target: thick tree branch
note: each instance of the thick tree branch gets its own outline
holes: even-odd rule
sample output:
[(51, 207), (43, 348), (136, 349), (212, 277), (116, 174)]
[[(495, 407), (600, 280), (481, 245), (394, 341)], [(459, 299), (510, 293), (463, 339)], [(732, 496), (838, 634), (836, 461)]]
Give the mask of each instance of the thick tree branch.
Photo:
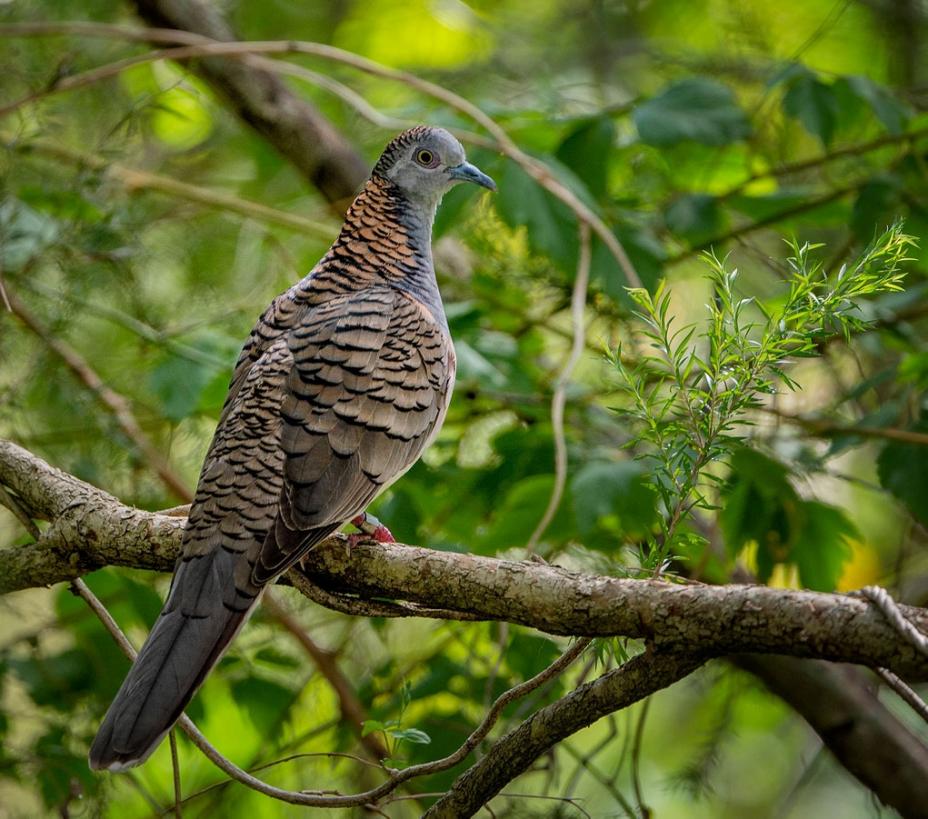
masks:
[[(373, 597), (387, 597), (533, 627), (551, 634), (593, 636), (620, 635), (648, 639), (658, 648), (717, 656), (745, 652), (776, 653), (885, 667), (910, 680), (928, 679), (928, 660), (867, 601), (847, 596), (739, 585), (719, 587), (621, 579), (577, 573), (553, 566), (514, 562), (395, 544), (361, 544), (348, 552), (335, 538), (316, 548), (304, 562), (303, 571), (292, 571), (287, 579), (296, 586), (308, 578), (325, 588)], [(65, 581), (108, 564), (169, 571), (178, 552), (183, 520), (125, 507), (115, 498), (52, 467), (11, 442), (0, 442), (0, 483), (16, 494), (20, 505), (34, 518), (52, 521), (38, 543), (0, 551), (0, 592)], [(922, 632), (928, 632), (928, 610), (900, 606), (905, 617)]]
[(626, 707), (683, 678), (700, 666), (704, 660), (691, 653), (680, 654), (673, 652), (647, 652), (633, 658), (620, 667), (578, 688), (554, 703), (540, 710), (497, 742), (482, 759), (456, 780), (452, 787), (424, 816), (433, 819), (451, 819), (473, 815), (509, 782), (530, 767), (537, 758), (562, 740), (606, 715)]
[[(208, 58), (191, 65), (226, 101), (237, 115), (266, 139), (315, 186), (339, 213), (343, 212), (368, 174), (367, 164), (358, 152), (311, 103), (293, 93), (278, 75), (234, 59)], [(133, 0), (140, 16), (153, 26), (181, 30), (219, 41), (232, 41), (238, 39), (223, 18), (218, 6), (198, 0)]]
[[(185, 61), (196, 58), (211, 59), (224, 56), (240, 58), (253, 67), (259, 55), (296, 53), (312, 55), (351, 67), (374, 76), (403, 83), (445, 104), (476, 122), (492, 135), (496, 148), (517, 164), (543, 188), (565, 204), (603, 242), (622, 270), (629, 285), (642, 288), (642, 282), (621, 243), (606, 223), (569, 188), (560, 182), (545, 164), (519, 148), (502, 127), (473, 103), (441, 86), (404, 71), (400, 71), (336, 47), (305, 41), (212, 41), (199, 44), (159, 50), (143, 55), (126, 59), (64, 79), (52, 86), (0, 107), (0, 117), (49, 94), (86, 86), (119, 73), (132, 66), (162, 59)], [(43, 33), (76, 31), (78, 27), (87, 32), (90, 26), (67, 24), (0, 25), (0, 36), (16, 35), (29, 36)], [(97, 24), (92, 27), (99, 36), (117, 36), (127, 39), (143, 40), (155, 38), (160, 44), (172, 33), (163, 29), (134, 30)], [(290, 63), (280, 63), (275, 72), (301, 76), (314, 82), (316, 75)], [(189, 43), (194, 35), (182, 30), (175, 37), (177, 42)], [(472, 135), (458, 131), (458, 135), (465, 141), (474, 141)], [(270, 70), (271, 64), (267, 61), (258, 63), (260, 70)], [(478, 137), (480, 144), (487, 147), (486, 138)]]
[(895, 808), (905, 817), (928, 817), (928, 748), (898, 719), (884, 706), (867, 686), (856, 669), (814, 661), (803, 661), (781, 656), (742, 655), (733, 659), (737, 665), (760, 678), (767, 688), (800, 713), (844, 767), (875, 793), (886, 804)]

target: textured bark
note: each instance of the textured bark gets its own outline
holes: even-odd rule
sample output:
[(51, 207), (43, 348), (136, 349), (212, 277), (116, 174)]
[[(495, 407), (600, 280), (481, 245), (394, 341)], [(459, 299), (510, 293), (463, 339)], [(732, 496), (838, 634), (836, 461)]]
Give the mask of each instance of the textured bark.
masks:
[(866, 685), (863, 676), (857, 669), (781, 656), (741, 655), (732, 659), (736, 664), (761, 679), (768, 689), (801, 714), (843, 766), (882, 800), (908, 819), (928, 819), (928, 747), (886, 708)]
[[(885, 667), (910, 680), (928, 679), (928, 660), (890, 626), (879, 611), (864, 600), (846, 596), (741, 585), (718, 587), (620, 579), (574, 572), (554, 566), (507, 561), (396, 544), (361, 544), (348, 552), (341, 541), (332, 538), (312, 551), (300, 572), (290, 572), (288, 582), (299, 587), (307, 578), (329, 589), (346, 590), (366, 596), (394, 598), (530, 626), (552, 634), (594, 636), (620, 635), (648, 639), (657, 648), (716, 656), (746, 652), (774, 653)], [(108, 564), (170, 571), (178, 551), (183, 520), (128, 508), (110, 495), (52, 467), (11, 442), (0, 442), (0, 482), (14, 493), (31, 517), (52, 522), (36, 544), (0, 550), (0, 592), (65, 581)], [(928, 632), (928, 610), (902, 606), (903, 613), (923, 632)]]
[(538, 757), (562, 740), (608, 714), (626, 707), (679, 680), (691, 673), (703, 663), (694, 654), (654, 653), (647, 652), (632, 659), (620, 667), (576, 689), (566, 696), (537, 712), (501, 739), (473, 766), (455, 781), (451, 789), (423, 815), (429, 819), (456, 819), (472, 816), (514, 778), (527, 770)]
[[(192, 64), (191, 68), (208, 82), (228, 103), (233, 112), (266, 139), (314, 185), (341, 216), (369, 173), (367, 164), (357, 151), (312, 104), (292, 93), (279, 76), (237, 59), (207, 58)], [(237, 37), (222, 16), (218, 7), (203, 0), (133, 0), (137, 11), (148, 24), (156, 27), (177, 29), (223, 41), (235, 41)]]

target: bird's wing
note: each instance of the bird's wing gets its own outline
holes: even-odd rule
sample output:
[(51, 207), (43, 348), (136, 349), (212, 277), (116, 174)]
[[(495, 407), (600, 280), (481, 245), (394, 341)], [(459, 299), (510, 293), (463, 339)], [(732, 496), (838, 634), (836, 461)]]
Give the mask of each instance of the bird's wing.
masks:
[(239, 393), (255, 363), (299, 321), (307, 306), (306, 291), (302, 281), (276, 297), (258, 319), (243, 347), (235, 366), (218, 424), (216, 429), (221, 429), (230, 411), (237, 401)]
[(337, 298), (313, 309), (287, 337), (293, 363), (281, 409), (281, 449), (284, 457), (283, 481), (277, 518), (255, 561), (252, 579), (259, 586), (292, 564), (320, 538), (364, 510), (381, 489), (407, 470), (417, 459), (444, 417), (453, 383), (454, 353), (448, 334), (424, 305), (401, 290), (383, 285)]
[(156, 747), (236, 633), (256, 601), (261, 589), (252, 584), (247, 554), (260, 548), (275, 519), (282, 480), (279, 407), (293, 363), (285, 337), (265, 349), (238, 382), (235, 400), (228, 404), (207, 456), (185, 530), (184, 543), (166, 604), (110, 707), (91, 748), (90, 760), (92, 768), (117, 770), (142, 762)]

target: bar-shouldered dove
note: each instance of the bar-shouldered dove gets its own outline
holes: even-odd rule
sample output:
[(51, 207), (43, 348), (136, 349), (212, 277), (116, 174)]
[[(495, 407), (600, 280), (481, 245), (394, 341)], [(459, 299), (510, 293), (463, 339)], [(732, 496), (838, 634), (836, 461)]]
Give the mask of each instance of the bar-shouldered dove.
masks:
[(463, 180), (495, 190), (494, 182), (466, 160), (462, 145), (444, 129), (420, 126), (400, 134), (387, 146), (364, 187), (351, 206), (338, 238), (309, 275), (273, 301), (256, 324), (238, 360), (220, 420), (204, 464), (183, 537), (183, 547), (164, 608), (107, 713), (89, 752), (91, 768), (117, 771), (142, 763), (160, 743), (248, 617), (266, 586), (340, 526), (362, 514), (372, 499), (417, 460), (442, 424), (454, 382), (455, 357), (431, 259), (431, 227), (442, 194)]

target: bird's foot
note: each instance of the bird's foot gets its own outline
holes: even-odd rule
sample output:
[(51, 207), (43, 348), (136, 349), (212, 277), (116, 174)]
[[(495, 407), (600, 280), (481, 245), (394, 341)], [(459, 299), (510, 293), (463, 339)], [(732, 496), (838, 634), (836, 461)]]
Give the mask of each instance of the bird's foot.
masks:
[(358, 529), (359, 533), (348, 536), (349, 549), (364, 540), (372, 539), (379, 543), (395, 543), (396, 541), (389, 529), (373, 516), (365, 512), (358, 515), (349, 522)]

